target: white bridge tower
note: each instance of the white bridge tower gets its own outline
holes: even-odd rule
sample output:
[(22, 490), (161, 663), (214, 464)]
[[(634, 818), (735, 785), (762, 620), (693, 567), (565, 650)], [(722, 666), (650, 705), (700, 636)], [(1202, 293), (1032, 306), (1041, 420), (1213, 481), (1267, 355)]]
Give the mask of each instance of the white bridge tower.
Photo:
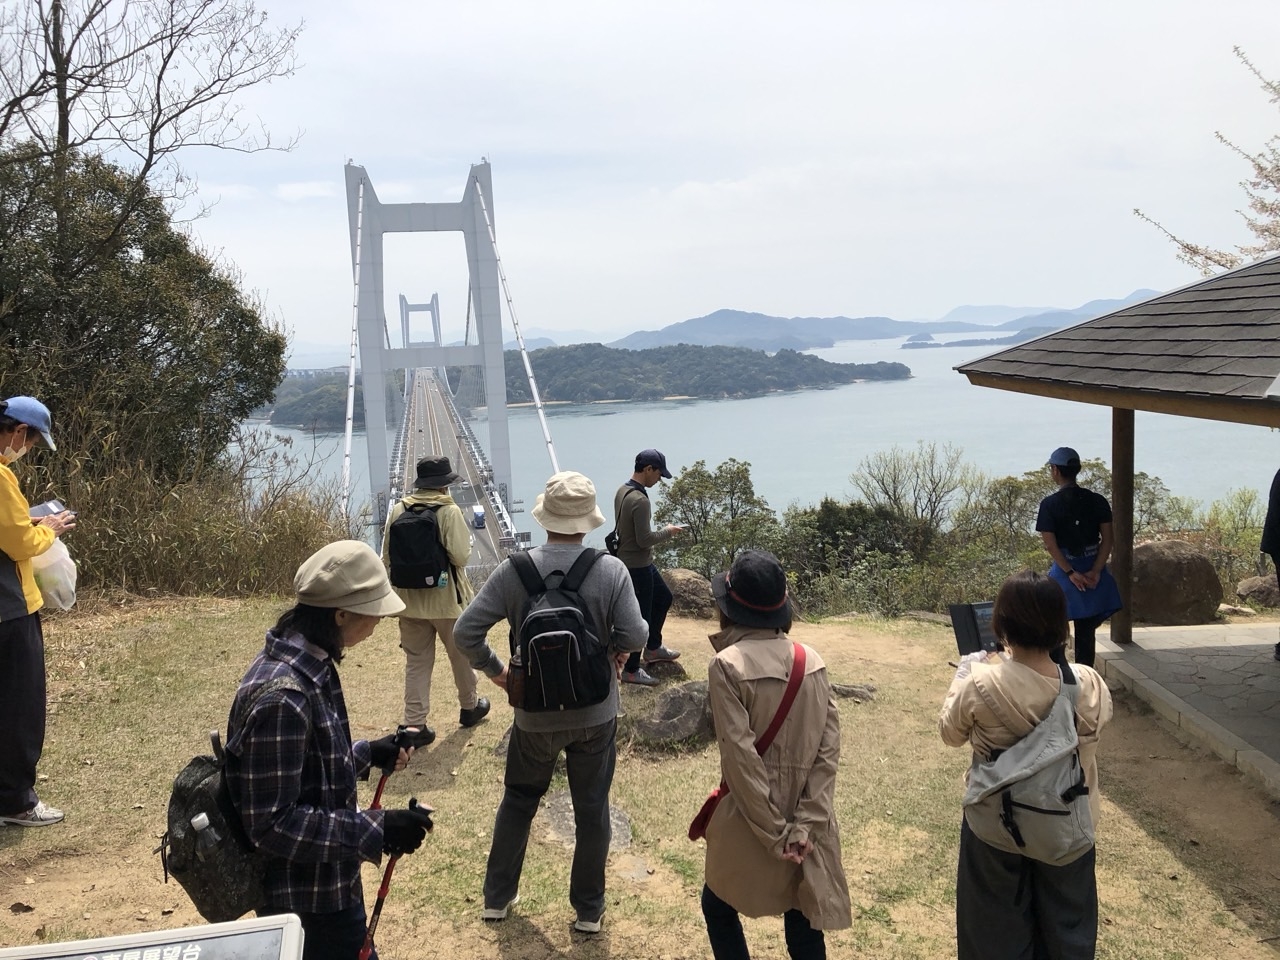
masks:
[[(381, 203), (364, 168), (348, 162), (345, 171), (353, 269), (356, 285), (356, 320), (362, 381), (374, 529), (380, 532), (385, 524), (390, 490), (386, 378), (389, 370), (425, 367), (474, 366), (481, 367), (488, 410), (489, 456), (495, 487), (507, 510), (511, 509), (512, 473), (500, 304), (501, 295), (498, 256), (489, 228), (494, 217), (490, 167), (487, 160), (472, 166), (462, 200), (455, 203)], [(443, 346), (436, 299), (430, 305), (401, 303), (402, 347), (386, 347), (383, 338), (387, 329), (383, 267), (383, 238), (388, 233), (457, 231), (464, 234), (477, 345)], [(407, 345), (407, 313), (425, 309), (432, 313), (434, 338), (433, 344)]]

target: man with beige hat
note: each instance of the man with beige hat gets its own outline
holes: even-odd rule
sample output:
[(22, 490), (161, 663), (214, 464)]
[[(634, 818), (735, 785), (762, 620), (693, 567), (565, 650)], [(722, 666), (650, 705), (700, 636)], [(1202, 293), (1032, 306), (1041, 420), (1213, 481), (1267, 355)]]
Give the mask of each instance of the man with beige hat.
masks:
[[(570, 883), (570, 902), (576, 912), (575, 931), (588, 934), (600, 932), (605, 905), (605, 868), (611, 834), (608, 798), (616, 762), (617, 673), (629, 653), (643, 648), (648, 634), (626, 567), (620, 560), (583, 547), (583, 536), (604, 523), (592, 481), (578, 472), (561, 472), (550, 477), (531, 514), (547, 532), (547, 543), (527, 552), (537, 573), (522, 573), (511, 556), (496, 569), (455, 624), (454, 640), (473, 665), (506, 691), (513, 702), (515, 718), (507, 754), (504, 795), (497, 812), (484, 885), (483, 920), (501, 921), (518, 899), (518, 888), (531, 822), (550, 783), (557, 758), (563, 750), (577, 829)], [(608, 684), (602, 700), (576, 708), (531, 710), (529, 696), (521, 697), (507, 679), (518, 676), (489, 646), (486, 639), (490, 627), (504, 619), (511, 625), (513, 636), (520, 635), (534, 606), (526, 577), (539, 575), (549, 590), (558, 590), (573, 579), (575, 565), (584, 554), (587, 570), (573, 596), (579, 601), (593, 638), (606, 646)]]

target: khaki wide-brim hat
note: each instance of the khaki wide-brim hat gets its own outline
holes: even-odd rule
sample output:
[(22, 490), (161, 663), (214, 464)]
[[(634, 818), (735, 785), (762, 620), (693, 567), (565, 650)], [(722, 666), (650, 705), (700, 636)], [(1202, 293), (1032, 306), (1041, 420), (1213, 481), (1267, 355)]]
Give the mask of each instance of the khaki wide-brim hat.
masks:
[(392, 616), (405, 611), (405, 604), (393, 591), (385, 569), (379, 557), (368, 544), (353, 540), (342, 540), (330, 544), (317, 551), (300, 566), (295, 576), (294, 587), (298, 602), (320, 608), (338, 609), (356, 614), (379, 617)]
[(579, 472), (563, 471), (552, 476), (547, 482), (544, 492), (538, 495), (532, 511), (533, 518), (547, 531), (564, 534), (585, 534), (603, 525), (606, 519), (596, 505), (596, 490), (591, 480)]

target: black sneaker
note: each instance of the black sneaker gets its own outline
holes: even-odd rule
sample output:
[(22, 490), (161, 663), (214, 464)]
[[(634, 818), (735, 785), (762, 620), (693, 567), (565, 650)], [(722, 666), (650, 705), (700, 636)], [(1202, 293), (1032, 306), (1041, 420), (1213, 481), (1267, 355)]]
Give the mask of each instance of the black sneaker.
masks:
[(491, 704), (487, 698), (479, 697), (475, 707), (469, 709), (465, 708), (460, 709), (459, 720), (460, 725), (465, 728), (473, 727), (480, 723), (490, 712)]
[(424, 723), (420, 725), (398, 727), (397, 733), (402, 735), (402, 745), (406, 748), (420, 749), (431, 744), (436, 738), (436, 732)]

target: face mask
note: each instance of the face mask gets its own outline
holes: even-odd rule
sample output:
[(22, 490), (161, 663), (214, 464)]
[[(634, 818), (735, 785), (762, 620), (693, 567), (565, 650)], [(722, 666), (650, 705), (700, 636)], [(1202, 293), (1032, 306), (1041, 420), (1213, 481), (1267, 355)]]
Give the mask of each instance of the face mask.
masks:
[(25, 436), (19, 447), (15, 449), (12, 445), (7, 446), (0, 454), (8, 463), (13, 463), (21, 459), (27, 453), (30, 448), (26, 442), (25, 441)]

